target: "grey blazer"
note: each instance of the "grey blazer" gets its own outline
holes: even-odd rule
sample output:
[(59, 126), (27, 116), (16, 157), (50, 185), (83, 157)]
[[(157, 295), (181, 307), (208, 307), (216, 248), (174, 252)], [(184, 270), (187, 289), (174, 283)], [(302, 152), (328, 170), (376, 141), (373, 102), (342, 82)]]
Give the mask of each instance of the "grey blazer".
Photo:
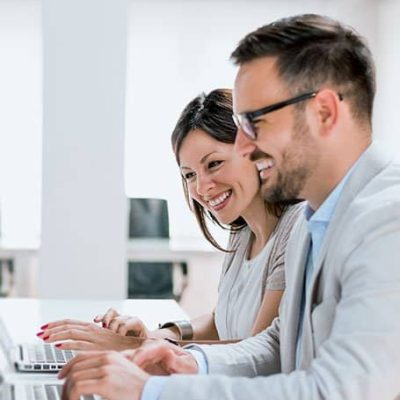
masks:
[(286, 258), (286, 292), (280, 308), (280, 315), (267, 330), (254, 337), (233, 345), (198, 346), (208, 361), (210, 376), (172, 376), (164, 388), (160, 399), (211, 399), (336, 400), (393, 400), (400, 392), (400, 165), (393, 163), (374, 143), (360, 158), (344, 188), (329, 226), (310, 283), (308, 301), (305, 306), (301, 363), (299, 369), (295, 368), (296, 340), (305, 263), (309, 245), (309, 239), (304, 218), (300, 218), (289, 241)]

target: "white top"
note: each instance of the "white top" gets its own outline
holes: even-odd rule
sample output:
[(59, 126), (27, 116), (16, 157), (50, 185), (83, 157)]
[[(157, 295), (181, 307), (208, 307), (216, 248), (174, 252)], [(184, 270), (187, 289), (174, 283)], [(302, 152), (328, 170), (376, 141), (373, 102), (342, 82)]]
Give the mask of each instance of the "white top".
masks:
[(253, 327), (266, 290), (284, 290), (285, 286), (284, 265), (284, 255), (289, 234), (304, 204), (299, 204), (290, 207), (282, 216), (270, 238), (257, 256), (248, 261), (247, 257), (251, 235), (251, 230), (247, 226), (240, 231), (231, 235), (229, 248), (236, 249), (235, 253), (228, 253), (224, 260), (224, 264), (219, 285), (218, 300), (215, 312), (215, 322), (219, 337), (222, 340), (246, 338), (250, 336)]

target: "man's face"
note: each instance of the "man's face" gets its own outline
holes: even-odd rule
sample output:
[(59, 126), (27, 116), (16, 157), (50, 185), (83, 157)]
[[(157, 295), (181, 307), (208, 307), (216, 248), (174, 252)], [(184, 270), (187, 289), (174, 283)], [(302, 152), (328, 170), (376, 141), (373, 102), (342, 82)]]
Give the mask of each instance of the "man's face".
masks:
[[(261, 116), (254, 121), (254, 125), (257, 132), (257, 139), (253, 141), (247, 138), (240, 128), (235, 143), (235, 150), (254, 161), (259, 172), (262, 193), (265, 200), (272, 202), (290, 200), (300, 198), (306, 198), (307, 186), (313, 173), (316, 169), (319, 157), (317, 144), (307, 123), (304, 110), (296, 109), (294, 104)], [(236, 78), (234, 92), (234, 112), (239, 113), (253, 111), (281, 101), (286, 100), (295, 94), (290, 93), (278, 76), (275, 67), (273, 58), (263, 58), (242, 65)]]

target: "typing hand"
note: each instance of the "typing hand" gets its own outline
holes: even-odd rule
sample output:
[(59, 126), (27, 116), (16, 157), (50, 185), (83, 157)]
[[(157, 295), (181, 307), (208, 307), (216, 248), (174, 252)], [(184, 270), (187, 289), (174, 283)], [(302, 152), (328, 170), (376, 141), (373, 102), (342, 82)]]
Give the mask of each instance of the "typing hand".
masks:
[(66, 350), (122, 350), (136, 348), (140, 346), (144, 341), (143, 339), (119, 335), (112, 331), (98, 326), (96, 324), (75, 320), (66, 319), (47, 324), (44, 328), (42, 332), (38, 333), (38, 336), (43, 339), (45, 343), (55, 343), (58, 348)]
[(145, 325), (140, 319), (136, 317), (120, 315), (116, 310), (111, 308), (103, 315), (98, 315), (94, 318), (94, 322), (101, 323), (103, 327), (108, 329), (120, 335), (124, 336), (128, 335), (145, 339), (149, 338), (152, 335)]
[(196, 360), (192, 355), (176, 345), (169, 343), (164, 340), (156, 340), (158, 341), (147, 342), (137, 350), (128, 350), (122, 352), (125, 356), (147, 372), (153, 375), (188, 374), (194, 374), (198, 373), (198, 366)]
[(59, 374), (59, 378), (66, 378), (63, 389), (62, 400), (79, 400), (80, 396), (96, 394), (109, 400), (136, 400), (140, 399), (141, 393), (149, 375), (127, 359), (123, 354), (115, 352), (87, 352), (79, 354), (62, 369)]

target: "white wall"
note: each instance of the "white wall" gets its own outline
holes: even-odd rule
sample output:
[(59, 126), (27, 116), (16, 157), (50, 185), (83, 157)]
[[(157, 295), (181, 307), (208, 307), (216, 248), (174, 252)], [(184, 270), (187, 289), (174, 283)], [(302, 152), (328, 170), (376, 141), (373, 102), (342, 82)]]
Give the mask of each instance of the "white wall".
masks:
[(378, 45), (376, 50), (377, 78), (377, 94), (375, 110), (375, 132), (377, 137), (400, 158), (400, 130), (398, 121), (400, 106), (400, 2), (396, 0), (384, 0), (376, 3), (378, 3), (378, 11), (376, 16), (377, 22), (377, 37)]
[(44, 72), (43, 186), (42, 207), (43, 218), (39, 276), (39, 295), (43, 297), (64, 298), (124, 298), (126, 294), (126, 277), (125, 251), (127, 212), (123, 181), (124, 169), (124, 109), (126, 58), (126, 21), (127, 3), (123, 0), (43, 0)]
[(39, 240), (40, 228), (41, 172), (42, 86), (41, 19), (40, 0), (0, 0), (0, 203), (2, 239), (13, 244), (22, 246)]

